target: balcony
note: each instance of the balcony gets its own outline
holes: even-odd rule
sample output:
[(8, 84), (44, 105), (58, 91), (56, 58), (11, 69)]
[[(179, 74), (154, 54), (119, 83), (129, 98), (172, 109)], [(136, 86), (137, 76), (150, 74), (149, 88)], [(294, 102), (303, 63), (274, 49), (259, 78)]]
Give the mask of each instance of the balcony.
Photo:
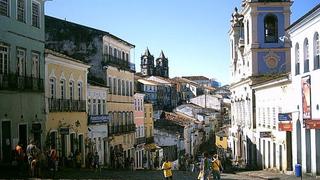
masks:
[(109, 130), (108, 132), (109, 136), (111, 135), (115, 135), (126, 134), (135, 132), (135, 124), (129, 124), (127, 125), (123, 125), (109, 126)]
[(309, 72), (309, 59), (305, 59), (307, 60), (304, 60), (304, 73)]
[(123, 59), (118, 58), (111, 55), (105, 54), (107, 55), (103, 55), (103, 61), (101, 62), (103, 66), (104, 66), (108, 65), (117, 67), (117, 68), (126, 70), (130, 71), (135, 72), (135, 64), (131, 63), (130, 62)]
[(49, 110), (51, 112), (85, 112), (86, 110), (86, 101), (84, 100), (76, 100), (64, 99), (60, 99), (50, 98), (49, 100), (48, 98)]
[(319, 69), (320, 67), (320, 58), (319, 57), (320, 55), (316, 55), (314, 58), (314, 70)]
[(150, 136), (152, 137), (147, 137), (146, 140), (146, 144), (149, 144), (154, 143), (154, 136)]
[(138, 145), (139, 144), (145, 144), (146, 142), (146, 138), (144, 137), (139, 137), (141, 138), (136, 138), (136, 143), (134, 143)]
[(19, 76), (15, 74), (0, 74), (0, 90), (11, 90), (16, 91), (14, 90), (21, 91), (35, 91), (44, 92), (44, 84), (43, 79), (36, 78), (23, 76)]

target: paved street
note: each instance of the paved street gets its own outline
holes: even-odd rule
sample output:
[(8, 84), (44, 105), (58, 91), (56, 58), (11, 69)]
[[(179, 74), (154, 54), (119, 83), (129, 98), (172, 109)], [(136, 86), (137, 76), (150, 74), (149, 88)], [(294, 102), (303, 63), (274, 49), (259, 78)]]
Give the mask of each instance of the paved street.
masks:
[[(91, 169), (66, 169), (58, 171), (53, 178), (62, 179), (97, 179), (120, 180), (159, 180), (163, 179), (163, 175), (162, 171), (158, 170), (149, 171), (143, 170), (136, 171), (122, 170), (112, 170), (104, 169), (100, 172), (96, 172)], [(294, 176), (284, 175), (279, 173), (275, 173), (267, 171), (244, 171), (233, 174), (228, 174), (224, 173), (221, 175), (221, 179), (228, 180), (250, 180), (271, 179), (297, 180), (301, 179)], [(10, 168), (3, 168), (3, 166), (0, 170), (0, 179), (14, 179), (21, 178), (25, 179), (25, 173), (18, 173), (16, 169)], [(173, 179), (186, 180), (192, 180), (197, 179), (197, 173), (193, 173), (182, 171), (173, 171), (174, 176)], [(44, 172), (42, 178), (52, 179), (52, 174), (49, 172)], [(315, 179), (315, 177), (310, 177), (304, 176), (303, 180)]]

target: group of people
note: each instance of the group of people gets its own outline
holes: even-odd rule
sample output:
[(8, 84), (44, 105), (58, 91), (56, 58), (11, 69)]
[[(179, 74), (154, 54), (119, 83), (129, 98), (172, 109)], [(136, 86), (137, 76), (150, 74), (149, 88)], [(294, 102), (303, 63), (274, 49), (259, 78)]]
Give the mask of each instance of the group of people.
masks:
[[(210, 159), (208, 153), (204, 152), (206, 153), (203, 153), (203, 158), (202, 158), (200, 163), (199, 170), (198, 179), (201, 180), (209, 180), (209, 178), (212, 174), (214, 180), (220, 180), (220, 174), (223, 170), (222, 164), (220, 160), (219, 161), (219, 156), (216, 154), (211, 158)], [(172, 171), (173, 167), (172, 163), (167, 159), (169, 158), (165, 158), (165, 160), (162, 165), (162, 169), (164, 174), (165, 179), (172, 179), (173, 175)], [(192, 160), (191, 162), (187, 164), (190, 166), (192, 172), (194, 172), (194, 164)]]
[(24, 147), (22, 143), (19, 142), (16, 146), (14, 150), (14, 154), (13, 165), (16, 166), (19, 171), (20, 175), (24, 175), (25, 171), (28, 176), (35, 177), (39, 177), (43, 175), (44, 174), (43, 172), (47, 167), (55, 171), (57, 170), (57, 165), (58, 157), (54, 145), (47, 151), (41, 151), (33, 140), (32, 139), (26, 147)]

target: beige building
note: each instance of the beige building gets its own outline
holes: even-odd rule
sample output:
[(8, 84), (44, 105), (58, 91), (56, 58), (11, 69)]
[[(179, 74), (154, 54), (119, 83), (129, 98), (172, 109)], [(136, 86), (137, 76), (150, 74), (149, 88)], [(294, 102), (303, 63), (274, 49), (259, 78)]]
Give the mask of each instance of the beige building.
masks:
[(85, 146), (87, 142), (87, 130), (88, 132), (86, 106), (87, 96), (87, 75), (89, 66), (77, 60), (50, 50), (46, 50), (45, 63), (45, 95), (49, 112), (47, 116), (45, 133), (46, 135), (45, 147), (49, 149), (51, 145), (55, 145), (59, 155), (60, 161), (64, 158), (68, 157), (71, 153), (76, 154), (81, 152), (82, 160), (82, 166), (84, 166), (86, 150)]
[(109, 125), (109, 147), (110, 153), (109, 162), (111, 166), (116, 168), (123, 167), (125, 160), (129, 159), (134, 156), (135, 125), (133, 112), (134, 112), (133, 96), (134, 84), (134, 64), (130, 63), (130, 51), (134, 46), (123, 41), (117, 40), (110, 36), (103, 36), (104, 56), (104, 60), (103, 62), (107, 80), (107, 84), (110, 89), (110, 93), (107, 98), (108, 113), (111, 118)]

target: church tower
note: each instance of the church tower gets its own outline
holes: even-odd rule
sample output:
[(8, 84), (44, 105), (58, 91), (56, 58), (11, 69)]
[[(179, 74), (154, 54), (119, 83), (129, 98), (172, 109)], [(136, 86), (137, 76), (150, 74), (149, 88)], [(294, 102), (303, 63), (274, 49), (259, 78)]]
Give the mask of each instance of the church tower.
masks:
[(162, 50), (159, 57), (159, 58), (156, 59), (156, 75), (159, 76), (167, 78), (169, 78), (169, 73), (168, 60), (165, 56)]
[(155, 75), (154, 74), (154, 56), (150, 54), (148, 47), (145, 51), (145, 52), (141, 57), (141, 71), (142, 75), (149, 76)]
[(289, 27), (291, 10), (290, 9), (292, 2), (291, 0), (242, 0), (242, 6), (240, 12), (236, 7), (232, 14), (231, 23), (231, 27), (229, 32), (231, 61), (230, 65), (231, 79), (230, 91), (232, 92), (231, 99), (231, 111), (232, 117), (231, 121), (230, 134), (229, 138), (234, 158), (242, 159), (245, 164), (251, 167), (263, 167), (262, 159), (258, 154), (257, 149), (265, 147), (260, 145), (266, 140), (264, 139), (260, 140), (260, 135), (256, 129), (260, 127), (256, 119), (258, 113), (256, 111), (256, 92), (252, 87), (257, 78), (262, 78), (272, 74), (282, 74), (290, 71), (290, 49), (291, 45), (284, 30)]

